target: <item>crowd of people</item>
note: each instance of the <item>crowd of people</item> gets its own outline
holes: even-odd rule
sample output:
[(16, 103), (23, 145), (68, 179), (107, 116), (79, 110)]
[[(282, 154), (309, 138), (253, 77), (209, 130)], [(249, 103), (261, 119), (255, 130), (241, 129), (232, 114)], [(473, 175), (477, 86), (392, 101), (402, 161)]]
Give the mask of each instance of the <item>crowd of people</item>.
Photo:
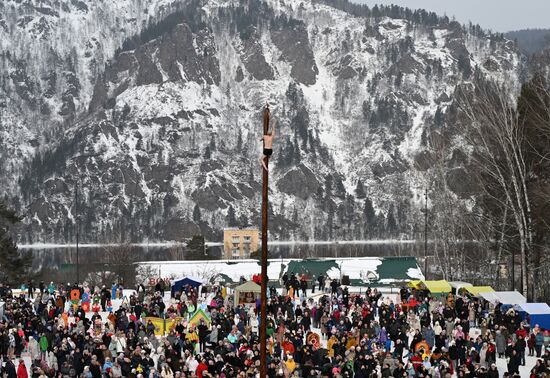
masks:
[[(29, 285), (16, 293), (0, 283), (0, 302), (4, 303), (0, 315), (0, 351), (2, 376), (10, 378), (80, 377), (84, 378), (117, 377), (141, 378), (208, 377), (259, 377), (259, 302), (245, 305), (236, 303), (225, 286), (214, 286), (203, 290), (187, 287), (171, 296), (159, 285), (147, 288), (140, 285), (125, 298), (120, 287), (89, 287), (85, 285)], [(289, 275), (281, 283), (282, 289), (269, 290), (267, 333), (268, 377), (484, 377), (519, 376), (521, 366), (526, 364), (526, 356), (536, 356), (534, 366), (529, 366), (531, 377), (545, 377), (550, 371), (549, 341), (541, 327), (530, 328), (514, 309), (488, 303), (476, 298), (431, 298), (427, 293), (405, 288), (394, 301), (374, 288), (360, 294), (350, 292), (336, 280)], [(74, 290), (100, 300), (99, 307), (86, 314), (83, 305), (70, 296)], [(177, 319), (164, 335), (160, 335), (150, 318)], [(208, 315), (197, 324), (191, 324), (190, 318), (199, 307)]]

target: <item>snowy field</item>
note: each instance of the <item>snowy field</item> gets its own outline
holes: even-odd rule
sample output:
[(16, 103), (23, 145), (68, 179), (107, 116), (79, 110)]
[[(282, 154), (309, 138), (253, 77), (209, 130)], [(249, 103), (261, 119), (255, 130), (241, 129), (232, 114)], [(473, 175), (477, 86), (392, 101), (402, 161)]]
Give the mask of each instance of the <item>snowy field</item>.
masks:
[[(260, 266), (258, 260), (246, 259), (248, 260), (216, 260), (194, 261), (173, 261), (139, 262), (140, 268), (153, 272), (156, 276), (173, 278), (186, 277), (195, 277), (207, 281), (218, 274), (224, 274), (237, 283), (242, 276), (249, 280), (254, 274), (260, 274)], [(352, 280), (361, 280), (368, 284), (369, 277), (377, 275), (377, 269), (383, 262), (383, 258), (373, 257), (365, 257), (361, 258), (341, 258), (317, 259), (327, 261), (334, 261), (338, 267), (333, 267), (325, 273), (332, 279), (341, 279), (343, 275), (347, 275)], [(300, 259), (270, 259), (268, 263), (268, 277), (272, 280), (277, 280), (287, 271), (290, 261), (300, 261)], [(410, 280), (421, 280), (425, 278), (418, 266), (407, 270), (407, 275)], [(382, 282), (387, 285), (392, 282)]]

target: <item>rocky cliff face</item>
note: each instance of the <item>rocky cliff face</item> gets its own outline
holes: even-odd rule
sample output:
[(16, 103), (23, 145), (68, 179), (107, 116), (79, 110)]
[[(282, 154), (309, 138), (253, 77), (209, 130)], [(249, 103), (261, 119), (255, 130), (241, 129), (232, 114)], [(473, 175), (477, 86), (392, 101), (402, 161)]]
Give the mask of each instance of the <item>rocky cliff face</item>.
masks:
[(145, 1), (139, 0), (106, 1), (74, 0), (7, 0), (0, 2), (0, 64), (1, 70), (0, 109), (0, 184), (2, 189), (12, 194), (19, 193), (18, 179), (23, 176), (27, 165), (38, 152), (44, 154), (58, 142), (60, 133), (74, 124), (88, 106), (92, 96), (92, 89), (106, 62), (113, 57), (117, 48), (128, 38), (140, 32), (150, 23), (167, 16), (177, 9), (178, 3), (166, 0)]
[[(277, 1), (127, 1), (110, 5), (106, 2), (61, 1), (44, 7), (10, 1), (12, 13), (0, 20), (0, 32), (15, 42), (3, 46), (3, 73), (0, 150), (8, 157), (2, 162), (3, 185), (27, 216), (24, 237), (27, 242), (70, 240), (73, 236), (75, 184), (80, 190), (79, 212), (85, 241), (150, 240), (177, 240), (199, 233), (218, 240), (222, 227), (259, 223), (261, 169), (259, 163), (262, 107), (267, 101), (279, 122), (271, 169), (271, 231), (274, 237), (304, 239), (360, 238), (398, 236), (414, 237), (424, 185), (442, 171), (442, 189), (465, 208), (475, 207), (475, 184), (467, 181), (468, 149), (447, 115), (456, 87), (468, 83), (475, 74), (517, 83), (520, 59), (511, 42), (430, 14), (386, 9), (361, 13), (361, 8), (343, 11), (318, 2), (289, 0)], [(18, 9), (27, 9), (30, 16), (22, 16)]]

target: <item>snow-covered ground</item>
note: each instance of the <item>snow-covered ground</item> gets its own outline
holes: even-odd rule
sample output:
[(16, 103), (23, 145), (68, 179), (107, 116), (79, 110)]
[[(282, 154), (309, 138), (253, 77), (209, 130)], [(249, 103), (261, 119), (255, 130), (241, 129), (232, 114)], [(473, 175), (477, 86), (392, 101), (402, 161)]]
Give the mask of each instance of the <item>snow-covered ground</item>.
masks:
[[(138, 262), (139, 266), (145, 271), (153, 271), (156, 277), (169, 278), (176, 278), (189, 276), (201, 278), (205, 282), (219, 274), (224, 274), (237, 283), (242, 276), (249, 280), (254, 274), (260, 274), (260, 266), (258, 260), (247, 259), (249, 260), (216, 260), (194, 261), (172, 261)], [(365, 257), (361, 258), (341, 258), (321, 259), (319, 260), (334, 261), (338, 267), (332, 267), (326, 273), (330, 279), (341, 279), (343, 275), (347, 275), (352, 280), (362, 280), (368, 283), (368, 279), (372, 276), (377, 276), (377, 267), (382, 264), (383, 258), (375, 257)], [(287, 270), (290, 262), (295, 261), (300, 261), (300, 259), (271, 259), (268, 264), (268, 277), (272, 280), (280, 279)], [(410, 280), (424, 279), (423, 274), (418, 266), (407, 270), (407, 274)], [(392, 282), (383, 282), (387, 284)]]

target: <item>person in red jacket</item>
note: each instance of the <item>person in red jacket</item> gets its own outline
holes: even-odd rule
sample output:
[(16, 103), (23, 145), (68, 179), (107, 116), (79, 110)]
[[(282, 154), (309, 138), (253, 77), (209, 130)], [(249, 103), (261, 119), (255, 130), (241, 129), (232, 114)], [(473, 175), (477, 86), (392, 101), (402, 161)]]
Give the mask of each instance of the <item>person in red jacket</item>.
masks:
[(196, 359), (199, 360), (199, 365), (198, 365), (196, 370), (196, 374), (198, 378), (203, 378), (203, 372), (207, 371), (208, 369), (208, 367), (204, 360), (198, 356), (197, 355)]
[(527, 334), (527, 333), (526, 329), (525, 329), (523, 324), (520, 324), (520, 327), (515, 333), (518, 338), (521, 336), (524, 340), (526, 338)]
[(23, 359), (20, 359), (19, 361), (19, 365), (17, 371), (17, 377), (20, 378), (28, 378), (27, 368), (26, 367)]
[(412, 363), (415, 370), (418, 371), (419, 368), (423, 361), (422, 358), (421, 354), (418, 352), (416, 352), (410, 359), (411, 363)]

